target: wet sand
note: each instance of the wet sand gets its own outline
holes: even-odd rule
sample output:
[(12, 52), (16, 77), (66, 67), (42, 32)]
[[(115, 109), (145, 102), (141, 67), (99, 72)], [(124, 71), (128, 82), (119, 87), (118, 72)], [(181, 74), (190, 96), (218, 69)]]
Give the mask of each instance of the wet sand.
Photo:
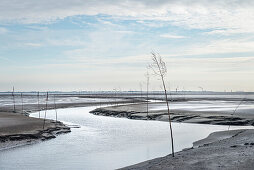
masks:
[(127, 167), (121, 169), (125, 170), (139, 170), (143, 169), (158, 170), (201, 170), (205, 169), (212, 170), (224, 169), (229, 170), (234, 170), (238, 169), (245, 170), (252, 170), (254, 166), (254, 130), (236, 130), (232, 131), (215, 132), (211, 134), (205, 139), (194, 143), (194, 147), (175, 153), (175, 158), (171, 155), (147, 161), (134, 165)]
[[(244, 110), (239, 109), (236, 113), (232, 114), (234, 109), (233, 107), (231, 111), (197, 111), (190, 109), (184, 109), (186, 110), (181, 109), (170, 109), (171, 120), (174, 122), (191, 123), (209, 124), (220, 125), (254, 125), (254, 109)], [(165, 105), (165, 102), (150, 102), (149, 105), (149, 111), (147, 117), (147, 104), (145, 103), (132, 104), (128, 105), (114, 106), (103, 108), (98, 108), (90, 112), (96, 115), (112, 116), (119, 117), (125, 117), (131, 119), (147, 120), (168, 121), (168, 114), (166, 109), (160, 108), (161, 106)]]
[[(176, 153), (174, 158), (170, 155), (145, 162), (125, 168), (123, 169), (252, 169), (254, 166), (254, 147), (254, 130), (235, 130), (237, 131), (216, 132), (205, 139), (194, 143), (194, 147)], [(56, 135), (52, 132), (55, 126), (54, 122), (47, 120), (47, 128), (48, 132), (41, 131), (42, 120), (29, 117), (18, 114), (22, 112), (19, 108), (16, 113), (11, 113), (13, 109), (11, 105), (6, 105), (8, 106), (1, 107), (0, 118), (2, 121), (0, 128), (2, 129), (0, 148), (9, 148), (13, 146), (19, 146), (21, 139), (21, 144), (28, 143), (32, 143), (38, 139), (46, 139)], [(238, 114), (231, 115), (231, 112), (204, 111), (196, 112), (185, 110), (178, 109), (174, 110), (171, 110), (172, 120), (177, 122), (192, 123), (218, 124), (221, 125), (253, 125), (253, 121), (252, 110)], [(126, 117), (132, 119), (147, 119), (163, 121), (168, 121), (168, 116), (166, 111), (162, 109), (151, 109), (162, 103), (154, 103), (150, 105), (149, 115), (147, 117), (146, 108), (146, 103), (139, 103), (137, 104), (123, 105), (97, 109), (91, 112), (94, 114), (99, 115), (122, 117)], [(56, 108), (81, 107), (92, 105), (96, 103), (76, 102), (74, 103), (71, 102), (67, 103), (58, 103)], [(30, 104), (25, 104), (23, 113), (26, 115), (32, 112), (45, 109), (45, 105), (41, 104), (39, 108), (36, 104)], [(48, 105), (48, 109), (54, 109), (52, 102)], [(119, 104), (124, 103), (130, 103), (130, 101), (123, 102), (118, 102)], [(97, 105), (102, 104), (101, 102), (97, 102)], [(65, 126), (59, 122), (60, 126)]]
[[(54, 102), (54, 98), (50, 95), (49, 100), (47, 103), (47, 110), (65, 108), (83, 107), (92, 106), (96, 106), (100, 107), (102, 105), (115, 105), (127, 103), (137, 103), (141, 101), (139, 99), (119, 98), (116, 99), (111, 96), (101, 98), (97, 98), (101, 96), (83, 96), (69, 95), (67, 96), (56, 96), (55, 103)], [(33, 112), (45, 110), (46, 109), (46, 105), (45, 96), (41, 96), (40, 98), (40, 102), (38, 105), (37, 97), (36, 95), (32, 96), (31, 95), (25, 96), (24, 94), (23, 111), (22, 110), (21, 100), (20, 97), (16, 99), (16, 103), (15, 112), (18, 113), (28, 115)], [(7, 98), (8, 96), (9, 100), (8, 103), (1, 106), (0, 104), (0, 112), (8, 112), (13, 113), (14, 109), (11, 95), (7, 95), (3, 96), (0, 95), (1, 98)], [(90, 101), (93, 99), (97, 99), (98, 100)], [(99, 100), (102, 99), (101, 101)]]
[(70, 128), (65, 126), (64, 124), (60, 122), (56, 122), (52, 120), (46, 120), (45, 123), (44, 130), (43, 127), (44, 121), (43, 119), (33, 118), (19, 114), (15, 113), (0, 112), (0, 150), (6, 149), (14, 147), (31, 143), (41, 140), (52, 139), (50, 138), (55, 138), (57, 134), (66, 133), (70, 132)]
[[(23, 108), (20, 102), (16, 97), (15, 113), (14, 108), (11, 100), (7, 104), (0, 106), (0, 150), (7, 149), (23, 145), (34, 143), (43, 140), (54, 138), (59, 134), (71, 132), (70, 127), (68, 127), (61, 122), (56, 122), (53, 120), (46, 120), (44, 130), (43, 125), (44, 121), (43, 118), (45, 113), (46, 107), (45, 101), (40, 101), (40, 104), (37, 104), (37, 95), (24, 95)], [(122, 99), (118, 101), (114, 99), (109, 101), (93, 101), (83, 102), (82, 99), (85, 96), (68, 95), (66, 96), (56, 96), (56, 106), (51, 95), (51, 97), (47, 103), (47, 110), (63, 108), (83, 107), (95, 105), (99, 106), (102, 105), (120, 104), (134, 102), (136, 100)], [(29, 117), (29, 113), (40, 111), (40, 115), (41, 119)], [(7, 98), (11, 99), (12, 97), (11, 95), (1, 95), (0, 97), (4, 99)], [(59, 102), (63, 99), (69, 99), (69, 102)], [(81, 99), (80, 101), (74, 101), (75, 98)]]
[[(216, 132), (211, 134), (206, 138), (202, 140), (194, 142), (192, 148), (188, 148), (176, 153), (174, 158), (171, 154), (162, 158), (158, 158), (127, 167), (122, 169), (130, 170), (134, 169), (167, 170), (195, 170), (212, 169), (210, 170), (224, 169), (233, 170), (231, 169), (252, 170), (254, 166), (254, 130), (228, 130), (230, 131)], [(222, 125), (254, 125), (254, 109), (251, 107), (247, 109), (240, 109), (236, 112), (233, 112), (235, 108), (227, 110), (222, 110), (218, 111), (214, 110), (206, 111), (206, 109), (198, 111), (179, 109), (171, 109), (171, 118), (173, 122), (194, 123)], [(120, 117), (125, 117), (131, 119), (151, 120), (164, 121), (168, 121), (168, 114), (166, 109), (161, 108), (162, 103), (149, 103), (149, 112), (147, 117), (146, 103), (139, 104), (135, 104), (119, 106), (114, 106), (103, 108), (99, 108), (90, 112), (97, 115)], [(249, 103), (247, 104), (251, 105), (254, 103)]]

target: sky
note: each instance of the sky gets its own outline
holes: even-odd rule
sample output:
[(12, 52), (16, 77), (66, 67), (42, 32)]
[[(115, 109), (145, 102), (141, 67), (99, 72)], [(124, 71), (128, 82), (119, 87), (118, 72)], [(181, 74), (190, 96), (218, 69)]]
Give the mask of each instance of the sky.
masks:
[(169, 90), (201, 90), (201, 86), (204, 90), (221, 91), (254, 91), (254, 1), (250, 0), (129, 0), (47, 0), (40, 1), (32, 0), (0, 0), (0, 91), (11, 91), (13, 86), (20, 91), (49, 91), (57, 90), (61, 91), (102, 90), (144, 90), (146, 86), (145, 72), (150, 71), (150, 90), (161, 90), (160, 82), (147, 67), (151, 61), (151, 52), (160, 53), (167, 65), (166, 83)]

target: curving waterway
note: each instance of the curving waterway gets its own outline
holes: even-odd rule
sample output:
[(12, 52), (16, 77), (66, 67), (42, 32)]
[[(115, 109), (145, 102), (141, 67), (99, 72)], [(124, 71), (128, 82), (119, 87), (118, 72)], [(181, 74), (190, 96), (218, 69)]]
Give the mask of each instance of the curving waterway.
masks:
[[(82, 108), (70, 108), (58, 110), (58, 120), (62, 121), (67, 124), (75, 127), (78, 126), (81, 128), (72, 128), (72, 132), (68, 134), (60, 135), (57, 138), (46, 141), (7, 150), (0, 151), (0, 169), (22, 169), (26, 170), (31, 169), (80, 169), (115, 169), (138, 163), (143, 161), (167, 155), (171, 152), (170, 145), (169, 126), (167, 122), (136, 120), (131, 120), (123, 118), (116, 118), (92, 115), (88, 112), (96, 108), (94, 107), (86, 107)], [(175, 150), (179, 151), (185, 148), (192, 147), (193, 142), (206, 137), (211, 133), (216, 131), (227, 130), (228, 126), (179, 123), (172, 123), (173, 127), (175, 146)], [(47, 112), (48, 118), (54, 119), (55, 115), (55, 110), (51, 110)], [(34, 113), (30, 116), (37, 117), (39, 113)], [(231, 127), (231, 129), (244, 128), (249, 127)]]

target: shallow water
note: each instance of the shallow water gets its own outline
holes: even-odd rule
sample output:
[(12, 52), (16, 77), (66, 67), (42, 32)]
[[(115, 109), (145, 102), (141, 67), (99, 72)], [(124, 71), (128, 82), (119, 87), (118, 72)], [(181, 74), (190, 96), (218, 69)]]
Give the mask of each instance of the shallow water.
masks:
[[(107, 102), (111, 102), (122, 101), (125, 99), (105, 98), (88, 98), (74, 97), (76, 96), (70, 97), (60, 97), (56, 96), (55, 101), (55, 103), (59, 104), (68, 103), (94, 103)], [(13, 104), (13, 97), (11, 96), (1, 96), (0, 94), (0, 107), (5, 106), (12, 106)], [(38, 104), (38, 99), (36, 95), (32, 96), (23, 96), (23, 104)], [(20, 94), (15, 94), (15, 105), (20, 106), (22, 105), (22, 99)], [(43, 97), (42, 94), (39, 98), (39, 103), (41, 104), (45, 104), (46, 102), (46, 98), (45, 94)], [(48, 104), (54, 104), (54, 98), (53, 96), (49, 96), (48, 100)]]
[[(198, 112), (208, 112), (206, 111), (213, 112), (220, 112), (233, 113), (237, 107), (237, 113), (243, 113), (241, 112), (248, 113), (254, 113), (254, 102), (252, 101), (245, 101), (241, 102), (237, 101), (232, 101), (216, 100), (212, 101), (206, 100), (202, 100), (198, 101), (194, 101), (178, 102), (174, 102), (170, 103), (170, 109), (177, 110), (195, 111)], [(150, 106), (149, 110), (151, 111), (162, 110), (166, 110), (167, 108), (166, 104), (165, 103), (161, 104), (157, 103)]]
[[(0, 152), (0, 169), (114, 169), (130, 165), (158, 157), (164, 156), (170, 153), (170, 144), (169, 127), (167, 122), (132, 120), (121, 118), (106, 117), (89, 114), (89, 111), (96, 107), (86, 107), (84, 108), (71, 108), (58, 110), (58, 119), (70, 125), (80, 125), (81, 128), (73, 128), (71, 133), (63, 135), (59, 135), (56, 139), (49, 140), (47, 141), (3, 151)], [(195, 124), (173, 123), (174, 136), (175, 142), (175, 150), (179, 151), (184, 148), (191, 147), (194, 141), (204, 138), (211, 132), (223, 130), (227, 130), (228, 126), (207, 125)], [(54, 119), (55, 114), (54, 110), (47, 111), (48, 118)], [(38, 117), (38, 113), (35, 113), (30, 116)], [(235, 126), (230, 128), (235, 130)], [(246, 127), (237, 127), (238, 128), (248, 128)]]

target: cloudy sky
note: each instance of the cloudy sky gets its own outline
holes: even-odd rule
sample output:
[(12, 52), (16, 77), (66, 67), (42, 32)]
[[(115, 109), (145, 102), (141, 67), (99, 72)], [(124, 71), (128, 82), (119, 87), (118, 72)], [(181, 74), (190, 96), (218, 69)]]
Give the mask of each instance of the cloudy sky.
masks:
[[(200, 86), (206, 90), (223, 91), (254, 91), (254, 1), (249, 0), (128, 0), (7, 0), (0, 0), (0, 91), (6, 91), (11, 90), (13, 85), (19, 90), (29, 91), (34, 90), (110, 90), (114, 89), (129, 90), (140, 90), (140, 82), (144, 87), (146, 66), (150, 63), (150, 51), (158, 52), (166, 60), (168, 71), (166, 79), (172, 90), (178, 87), (181, 90), (200, 90)], [(159, 82), (155, 77), (151, 77), (151, 90), (160, 90)]]

